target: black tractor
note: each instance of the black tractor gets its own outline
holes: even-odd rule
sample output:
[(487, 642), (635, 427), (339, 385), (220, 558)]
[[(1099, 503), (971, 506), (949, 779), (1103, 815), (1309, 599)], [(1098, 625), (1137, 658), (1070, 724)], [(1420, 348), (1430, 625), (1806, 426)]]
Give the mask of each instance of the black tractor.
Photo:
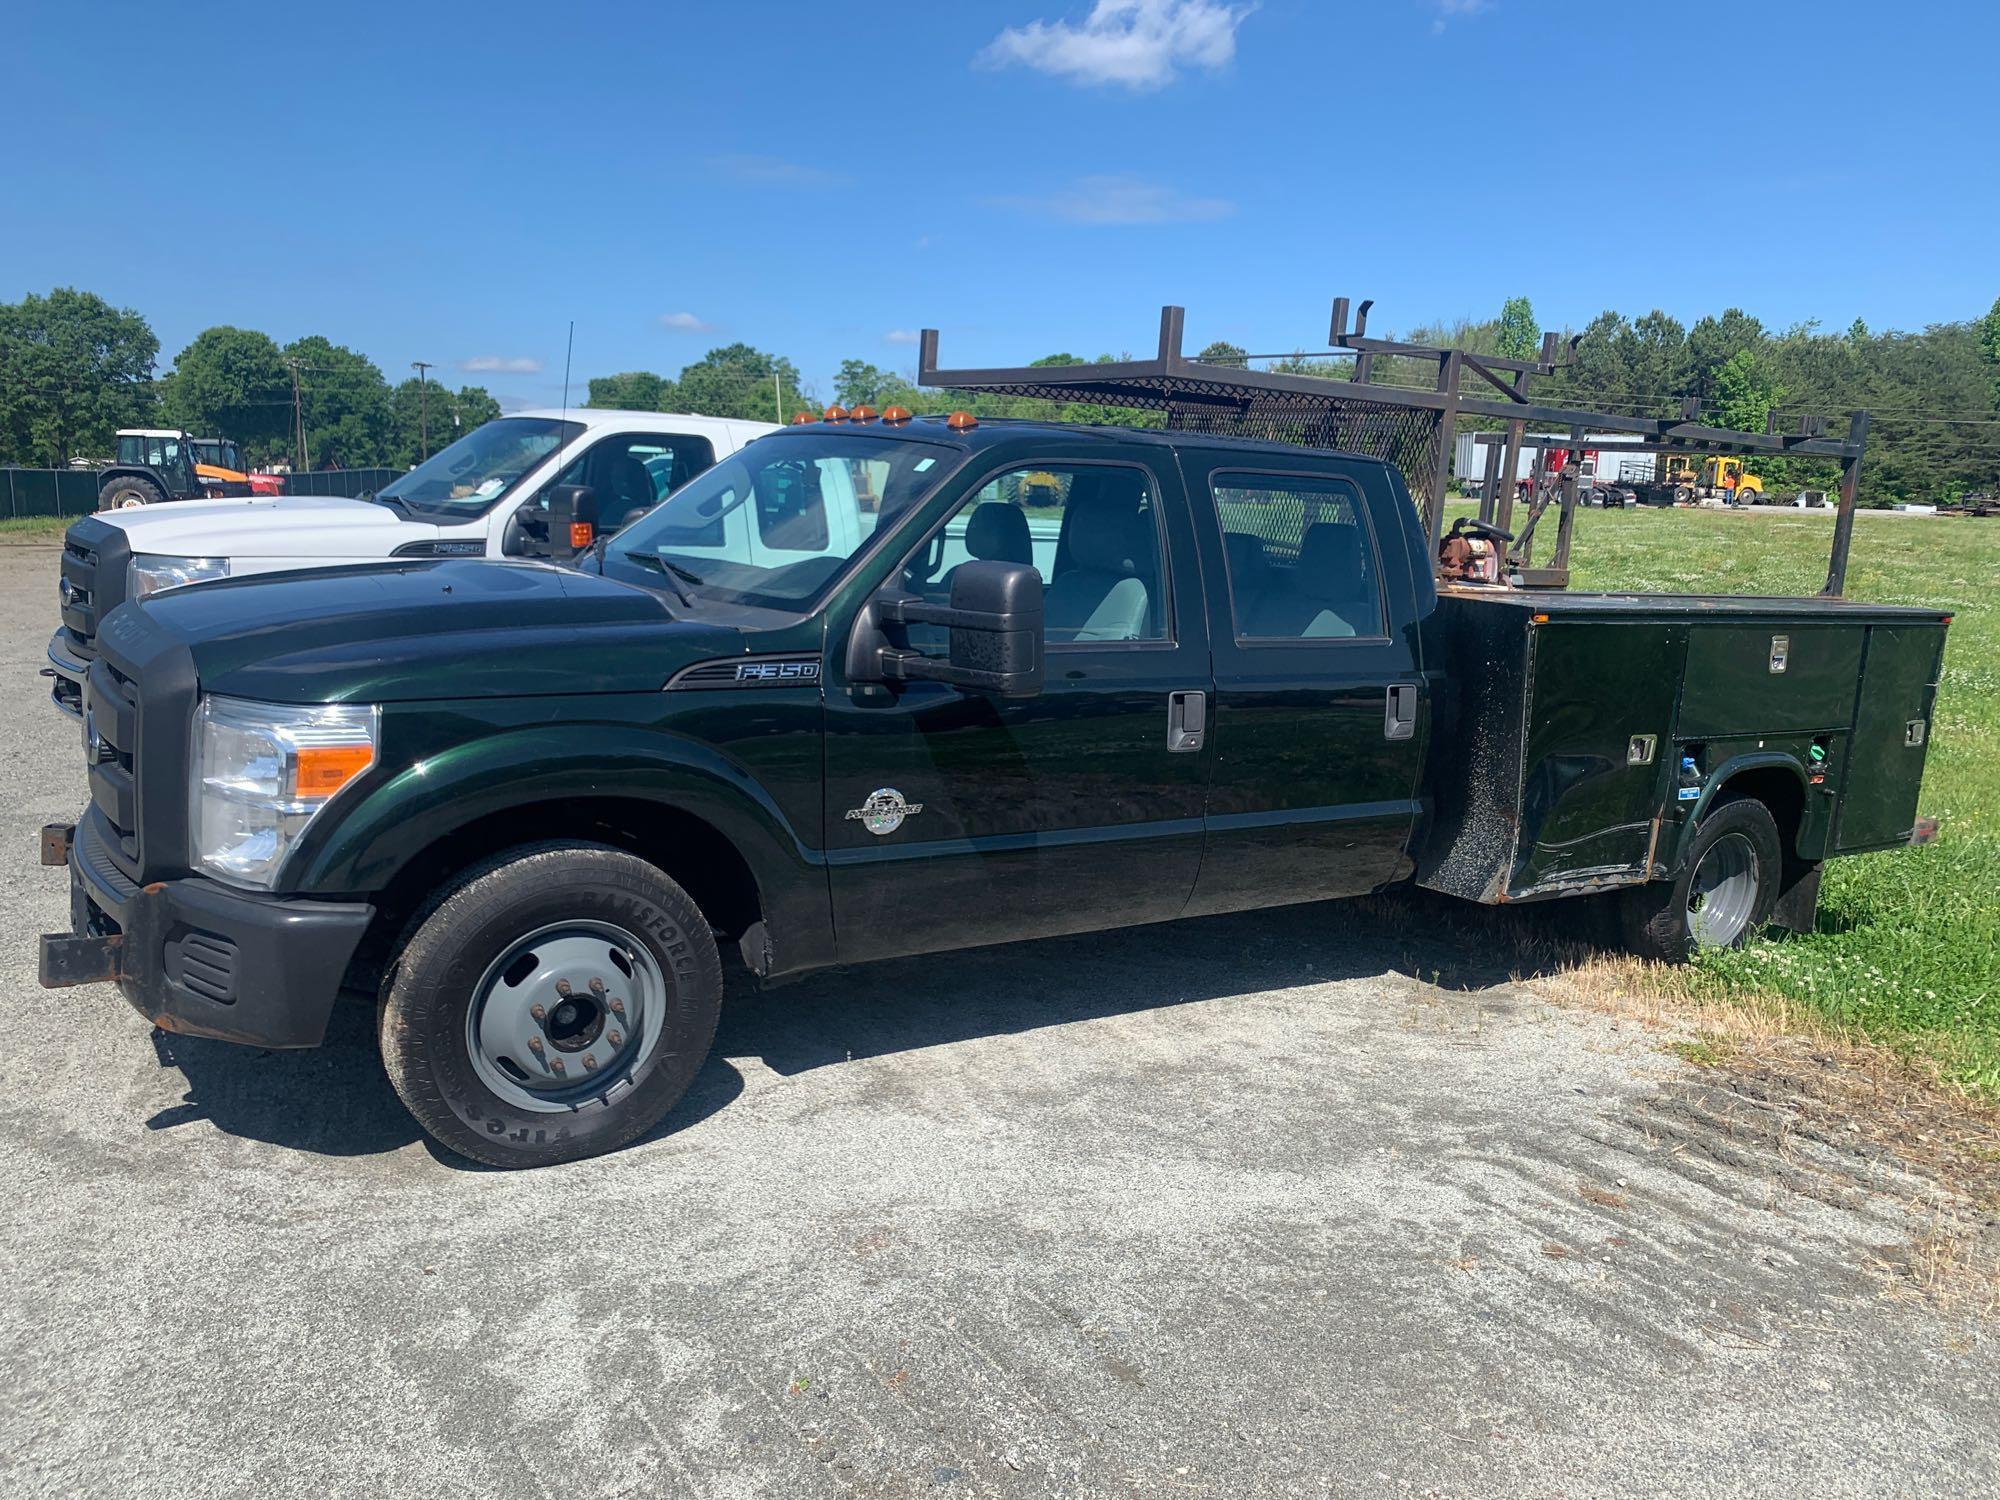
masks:
[(100, 474), (99, 510), (134, 508), (163, 501), (247, 496), (253, 491), (244, 474), (200, 463), (196, 443), (185, 431), (162, 429), (128, 429), (117, 432), (117, 460)]

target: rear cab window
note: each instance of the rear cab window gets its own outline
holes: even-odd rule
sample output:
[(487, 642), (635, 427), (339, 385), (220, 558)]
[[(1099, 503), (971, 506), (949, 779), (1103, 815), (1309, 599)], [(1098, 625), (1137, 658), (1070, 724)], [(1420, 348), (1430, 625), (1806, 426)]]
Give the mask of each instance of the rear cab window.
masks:
[(1360, 494), (1352, 482), (1337, 476), (1222, 471), (1210, 475), (1210, 491), (1221, 529), (1234, 638), (1242, 642), (1319, 641), (1384, 638), (1386, 631), (1380, 558)]

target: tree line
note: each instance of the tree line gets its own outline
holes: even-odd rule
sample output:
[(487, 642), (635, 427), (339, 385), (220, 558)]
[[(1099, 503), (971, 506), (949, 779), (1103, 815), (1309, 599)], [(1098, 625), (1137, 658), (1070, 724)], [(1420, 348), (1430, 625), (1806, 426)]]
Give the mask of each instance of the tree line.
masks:
[[(294, 381), (309, 466), (405, 466), (501, 412), (485, 388), (406, 379), (392, 386), (367, 356), (314, 334), (283, 345), (261, 332), (225, 325), (203, 331), (157, 376), (159, 344), (143, 317), (81, 290), (60, 288), (0, 307), (0, 461), (62, 467), (74, 457), (105, 456), (119, 426), (170, 425), (236, 439), (252, 462), (295, 460)], [(1532, 388), (1536, 400), (1627, 415), (1673, 417), (1691, 400), (1706, 424), (1750, 431), (1792, 430), (1802, 414), (1827, 415), (1838, 432), (1848, 411), (1865, 407), (1873, 413), (1861, 498), (1868, 504), (1947, 499), (2000, 487), (2000, 301), (1982, 318), (1879, 333), (1858, 322), (1836, 334), (1809, 323), (1779, 330), (1734, 307), (1686, 325), (1658, 309), (1635, 317), (1608, 310), (1584, 327), (1567, 362)], [(713, 349), (673, 375), (634, 370), (588, 380), (585, 405), (770, 420), (821, 410), (823, 400), (789, 359), (739, 342)], [(917, 388), (908, 375), (862, 359), (843, 360), (826, 398), (848, 407), (902, 405), (922, 414), (964, 407), (979, 414), (1157, 426), (1158, 413)], [(1516, 296), (1493, 317), (1411, 328), (1405, 340), (1516, 358), (1533, 357), (1543, 338), (1529, 299)], [(1778, 459), (1756, 465), (1772, 486), (1829, 484), (1828, 464)], [(1299, 352), (1268, 361), (1269, 368), (1347, 379), (1352, 361)], [(1377, 379), (1429, 382), (1432, 368), (1413, 361), (1378, 360)], [(1242, 347), (1217, 341), (1196, 357), (1239, 366), (1252, 358)], [(1089, 362), (1061, 351), (1031, 362), (1039, 366)]]
[(303, 462), (309, 468), (405, 467), (501, 413), (499, 403), (481, 386), (458, 388), (413, 377), (392, 385), (368, 357), (318, 334), (281, 344), (263, 332), (224, 325), (203, 330), (176, 358), (166, 374), (155, 375), (160, 342), (137, 311), (116, 308), (90, 292), (60, 288), (0, 307), (0, 462), (52, 468), (111, 456), (114, 432), (121, 427), (166, 426), (235, 440), (252, 465)]

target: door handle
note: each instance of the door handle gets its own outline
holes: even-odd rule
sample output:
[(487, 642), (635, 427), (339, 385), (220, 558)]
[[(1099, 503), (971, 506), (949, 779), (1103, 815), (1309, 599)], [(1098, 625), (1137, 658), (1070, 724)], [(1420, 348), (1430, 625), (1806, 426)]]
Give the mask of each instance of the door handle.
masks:
[(1392, 741), (1413, 739), (1416, 724), (1418, 700), (1418, 687), (1413, 684), (1395, 684), (1386, 689), (1385, 724), (1385, 739)]
[(1168, 750), (1175, 753), (1199, 751), (1203, 745), (1205, 733), (1206, 695), (1201, 691), (1181, 691), (1168, 694)]

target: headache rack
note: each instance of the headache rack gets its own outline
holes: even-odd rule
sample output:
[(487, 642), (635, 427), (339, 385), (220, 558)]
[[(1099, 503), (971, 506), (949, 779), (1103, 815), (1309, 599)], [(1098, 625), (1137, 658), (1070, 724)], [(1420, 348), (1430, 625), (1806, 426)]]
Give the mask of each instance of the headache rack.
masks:
[[(1851, 413), (1845, 437), (1828, 436), (1826, 417), (1803, 417), (1793, 432), (1743, 432), (1701, 424), (1697, 399), (1685, 400), (1678, 417), (1643, 417), (1536, 403), (1529, 396), (1531, 382), (1565, 363), (1576, 342), (1545, 334), (1538, 360), (1512, 359), (1366, 336), (1370, 300), (1359, 305), (1350, 331), (1348, 298), (1333, 300), (1327, 357), (1354, 356), (1349, 378), (1207, 363), (1183, 354), (1184, 309), (1163, 307), (1156, 358), (1081, 365), (945, 370), (938, 366), (938, 332), (927, 328), (920, 336), (918, 384), (934, 388), (1161, 412), (1166, 429), (1339, 449), (1388, 461), (1400, 470), (1424, 518), (1434, 563), (1443, 534), (1445, 495), (1458, 424), (1463, 417), (1505, 423), (1487, 442), (1478, 519), (1509, 531), (1520, 452), (1549, 445), (1545, 435), (1530, 439), (1529, 428), (1553, 428), (1570, 434), (1571, 447), (1613, 455), (1660, 453), (1797, 456), (1832, 460), (1840, 465), (1837, 511), (1824, 597), (1842, 595), (1851, 542), (1857, 480), (1868, 428), (1867, 412)], [(1577, 485), (1574, 467), (1532, 494), (1527, 518), (1507, 557), (1507, 580), (1528, 587), (1567, 587)], [(1552, 503), (1559, 508), (1558, 536), (1549, 566), (1532, 565), (1534, 526)], [(1434, 368), (1434, 379), (1392, 383), (1377, 371), (1379, 358), (1400, 374)], [(1617, 434), (1618, 442), (1586, 441), (1585, 434)], [(1295, 353), (1246, 359), (1297, 358)]]

